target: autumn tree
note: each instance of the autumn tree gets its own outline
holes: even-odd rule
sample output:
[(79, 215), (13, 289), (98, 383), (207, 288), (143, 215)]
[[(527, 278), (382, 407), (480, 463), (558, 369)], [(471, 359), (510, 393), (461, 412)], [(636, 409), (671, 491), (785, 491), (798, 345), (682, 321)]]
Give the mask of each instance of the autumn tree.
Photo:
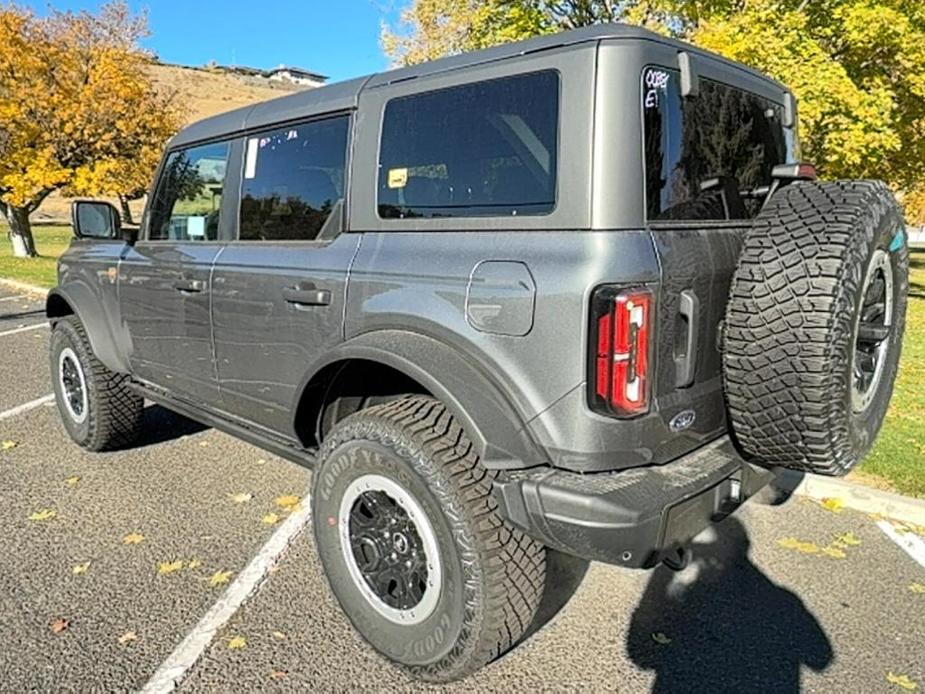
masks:
[(925, 2), (912, 0), (414, 0), (404, 9), (396, 26), (383, 26), (382, 47), (396, 64), (406, 64), (537, 35), (603, 22), (621, 21), (642, 25), (660, 33), (680, 38), (756, 68), (787, 84), (799, 99), (803, 158), (815, 162), (825, 177), (875, 177), (885, 179), (907, 197), (910, 220), (925, 222), (921, 191), (925, 190), (922, 163), (925, 159), (925, 11)]
[(146, 17), (132, 14), (123, 1), (104, 5), (98, 14), (53, 12), (43, 19), (16, 5), (0, 5), (0, 102), (0, 213), (6, 218), (16, 256), (36, 255), (28, 217), (52, 191), (60, 189), (71, 195), (109, 195), (137, 197), (147, 184), (165, 140), (178, 128), (179, 120), (170, 95), (158, 94), (144, 71), (149, 57), (139, 48), (139, 40), (146, 35)]

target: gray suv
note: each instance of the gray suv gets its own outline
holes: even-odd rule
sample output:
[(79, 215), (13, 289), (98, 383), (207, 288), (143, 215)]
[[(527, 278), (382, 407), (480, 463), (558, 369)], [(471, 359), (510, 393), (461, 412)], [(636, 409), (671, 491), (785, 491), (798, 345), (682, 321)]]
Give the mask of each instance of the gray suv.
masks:
[(312, 468), (314, 536), (332, 590), (355, 627), (372, 646), (419, 678), (442, 682), (465, 676), (507, 651), (527, 633), (544, 592), (547, 548), (631, 568), (686, 564), (688, 541), (704, 527), (730, 513), (770, 480), (776, 467), (844, 475), (872, 445), (887, 408), (900, 352), (908, 282), (908, 257), (900, 208), (882, 182), (817, 182), (813, 167), (800, 162), (795, 100), (786, 87), (748, 68), (638, 28), (608, 25), (549, 36), (305, 91), (194, 123), (168, 143), (139, 230), (121, 229), (117, 212), (105, 203), (80, 201), (73, 206), (76, 239), (59, 263), (59, 285), (48, 296), (53, 379), (63, 422), (75, 442), (94, 451), (125, 445), (138, 433), (145, 398)]

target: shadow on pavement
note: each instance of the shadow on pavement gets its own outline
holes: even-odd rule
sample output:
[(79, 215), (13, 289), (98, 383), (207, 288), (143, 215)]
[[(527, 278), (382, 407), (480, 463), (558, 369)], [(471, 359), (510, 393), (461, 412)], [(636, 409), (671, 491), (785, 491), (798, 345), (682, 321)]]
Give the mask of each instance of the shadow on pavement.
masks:
[(45, 310), (44, 307), (40, 309), (25, 311), (18, 311), (14, 313), (0, 313), (0, 322), (15, 321), (31, 318), (45, 317)]
[[(750, 543), (746, 530), (739, 520), (732, 516), (714, 528), (706, 530), (693, 544), (694, 559), (689, 567), (679, 574), (661, 566), (654, 571), (632, 619), (627, 639), (627, 653), (638, 668), (655, 672), (654, 692), (800, 692), (801, 667), (805, 665), (815, 671), (823, 671), (834, 659), (831, 643), (820, 624), (795, 594), (774, 583), (748, 558)], [(663, 634), (672, 640), (664, 645), (655, 641), (655, 634)]]
[(143, 412), (142, 429), (139, 438), (123, 450), (140, 448), (166, 442), (203, 431), (209, 427), (158, 405), (148, 405)]

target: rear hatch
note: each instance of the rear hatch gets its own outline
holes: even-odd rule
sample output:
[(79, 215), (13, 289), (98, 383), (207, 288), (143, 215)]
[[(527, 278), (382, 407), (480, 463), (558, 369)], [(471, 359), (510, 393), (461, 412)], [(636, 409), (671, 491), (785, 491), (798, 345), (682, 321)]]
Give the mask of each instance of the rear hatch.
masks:
[(768, 193), (774, 166), (795, 159), (795, 131), (784, 126), (784, 107), (770, 98), (701, 77), (697, 96), (682, 98), (678, 72), (657, 69), (663, 89), (658, 98), (643, 103), (645, 159), (646, 218), (661, 267), (661, 283), (657, 293), (656, 370), (651, 383), (654, 405), (673, 435), (654, 456), (657, 461), (680, 455), (726, 429), (720, 338), (720, 328), (744, 235)]

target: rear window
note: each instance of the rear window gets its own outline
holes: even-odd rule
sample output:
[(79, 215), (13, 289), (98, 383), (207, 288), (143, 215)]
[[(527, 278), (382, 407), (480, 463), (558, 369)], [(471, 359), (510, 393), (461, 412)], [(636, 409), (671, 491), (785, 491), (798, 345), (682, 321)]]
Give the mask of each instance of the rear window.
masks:
[(716, 220), (749, 219), (757, 214), (771, 181), (771, 171), (774, 166), (787, 161), (787, 138), (782, 123), (782, 108), (770, 100), (711, 80), (701, 78), (699, 92), (695, 97), (681, 97), (679, 72), (660, 68), (647, 68), (643, 75), (642, 104), (644, 120), (645, 173), (647, 214), (648, 220)]
[(559, 76), (555, 71), (544, 71), (466, 85), (393, 99), (386, 105), (380, 147), (378, 193), (378, 216), (391, 219), (507, 215), (538, 215), (550, 213), (555, 207), (559, 98)]

